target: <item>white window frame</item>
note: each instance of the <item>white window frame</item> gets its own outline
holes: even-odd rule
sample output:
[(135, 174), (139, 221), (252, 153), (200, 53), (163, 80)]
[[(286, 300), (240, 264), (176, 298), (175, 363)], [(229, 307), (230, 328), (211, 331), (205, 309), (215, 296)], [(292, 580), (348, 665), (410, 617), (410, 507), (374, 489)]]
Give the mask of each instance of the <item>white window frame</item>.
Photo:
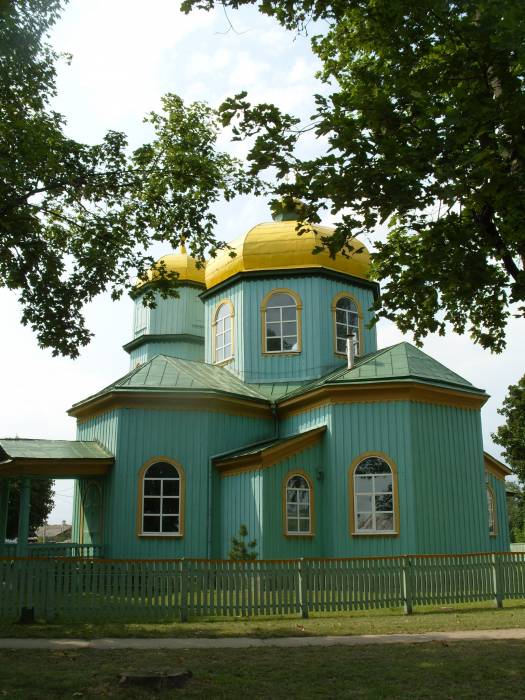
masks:
[[(360, 314), (358, 305), (354, 299), (349, 295), (340, 295), (337, 300), (333, 309), (334, 316), (335, 350), (337, 354), (346, 355), (346, 340), (351, 330), (354, 335), (354, 342), (356, 349), (356, 354), (360, 354)], [(340, 303), (344, 300), (349, 300), (354, 310), (338, 308)], [(339, 322), (337, 317), (338, 311), (345, 313), (345, 320), (343, 323)], [(345, 331), (344, 336), (338, 335), (338, 326), (344, 325)], [(356, 325), (349, 323), (350, 314), (355, 314), (356, 318)], [(339, 339), (344, 341), (344, 349), (340, 349), (338, 343)]]
[[(300, 336), (299, 307), (296, 298), (287, 290), (274, 290), (267, 299), (264, 309), (264, 352), (270, 354), (295, 353), (300, 352)], [(284, 305), (271, 305), (272, 299), (279, 295), (285, 295), (289, 297), (292, 303)], [(295, 333), (284, 335), (283, 323), (295, 323)], [(283, 319), (283, 309), (294, 309), (294, 319)], [(269, 349), (269, 340), (280, 340), (280, 349), (272, 350)], [(268, 319), (268, 310), (278, 311), (279, 319), (274, 321)], [(291, 348), (284, 348), (284, 341), (289, 338), (295, 338), (295, 345)], [(268, 334), (269, 326), (279, 326), (279, 333), (270, 337)]]
[[(353, 471), (354, 524), (354, 534), (397, 534), (396, 526), (395, 477), (392, 467), (384, 458), (378, 455), (370, 455), (361, 459), (355, 467)], [(377, 459), (382, 461), (387, 471), (375, 474), (358, 474), (359, 467), (369, 459)], [(378, 510), (376, 506), (376, 497), (390, 496), (392, 500), (392, 509), (387, 511)], [(377, 517), (382, 515), (392, 515), (392, 529), (377, 529)], [(371, 511), (358, 509), (358, 496), (364, 496), (371, 497), (372, 501)], [(389, 475), (391, 491), (376, 490), (376, 482), (379, 478), (383, 478)], [(364, 515), (371, 515), (373, 528), (367, 528), (359, 527), (359, 514)], [(362, 477), (366, 477), (371, 480), (371, 490), (363, 491), (358, 491), (358, 480)]]
[[(311, 483), (305, 475), (300, 473), (293, 473), (287, 476), (285, 484), (285, 500), (284, 504), (285, 512), (285, 532), (287, 536), (295, 537), (298, 536), (308, 536), (313, 534), (312, 519), (313, 498), (312, 487)], [(304, 487), (290, 487), (289, 484), (295, 477), (301, 479), (307, 485)], [(300, 515), (299, 507), (308, 505), (308, 516), (304, 516)], [(300, 530), (300, 521), (308, 521), (308, 530)], [(290, 530), (290, 519), (297, 522), (297, 531)], [(300, 494), (307, 494), (307, 501), (300, 502)], [(289, 514), (289, 506), (294, 509), (296, 514), (292, 515)], [(291, 494), (296, 497), (291, 499)]]
[[(178, 468), (172, 463), (159, 459), (148, 466), (143, 475), (142, 480), (142, 516), (141, 529), (143, 535), (158, 536), (177, 536), (182, 534), (182, 477)], [(159, 463), (167, 464), (176, 474), (176, 476), (170, 477), (148, 477), (148, 472)], [(178, 517), (178, 528), (175, 530), (163, 530), (163, 517)], [(164, 495), (164, 483), (178, 481), (178, 495)], [(146, 499), (157, 499), (159, 502), (159, 512), (151, 513), (145, 513)], [(145, 528), (145, 517), (158, 517), (160, 530), (150, 530)], [(146, 484), (150, 482), (160, 482), (160, 494), (146, 494)], [(164, 502), (168, 500), (177, 502), (177, 508), (175, 513), (164, 513)]]
[[(232, 359), (234, 355), (233, 350), (233, 307), (230, 301), (224, 301), (219, 304), (215, 313), (214, 324), (214, 364), (221, 364)], [(230, 335), (230, 339), (229, 343), (223, 342), (228, 331)], [(226, 309), (226, 314), (220, 316), (223, 309)], [(229, 348), (229, 354), (226, 354), (225, 349)], [(220, 353), (224, 353), (222, 357), (218, 357)]]

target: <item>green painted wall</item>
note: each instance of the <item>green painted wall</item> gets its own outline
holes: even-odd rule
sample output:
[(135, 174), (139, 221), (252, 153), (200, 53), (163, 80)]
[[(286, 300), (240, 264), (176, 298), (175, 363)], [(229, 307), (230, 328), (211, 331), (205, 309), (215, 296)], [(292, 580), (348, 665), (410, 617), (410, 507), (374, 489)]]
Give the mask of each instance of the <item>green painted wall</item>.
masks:
[[(375, 329), (367, 329), (366, 325), (372, 316), (368, 310), (374, 301), (371, 289), (337, 279), (330, 279), (311, 274), (296, 277), (286, 276), (269, 279), (246, 278), (230, 285), (205, 299), (206, 362), (212, 362), (212, 324), (217, 305), (226, 298), (232, 301), (234, 308), (234, 360), (225, 366), (248, 383), (266, 383), (286, 381), (300, 381), (317, 378), (344, 364), (345, 360), (334, 353), (332, 301), (337, 294), (345, 291), (353, 295), (361, 305), (363, 313), (363, 331), (365, 354), (377, 350)], [(266, 355), (262, 353), (261, 303), (268, 292), (278, 288), (287, 288), (296, 292), (302, 300), (302, 351), (296, 355)]]
[(154, 341), (148, 341), (139, 347), (130, 352), (130, 369), (134, 369), (138, 365), (146, 363), (154, 357), (159, 354), (190, 360), (204, 362), (204, 342), (200, 344), (177, 339), (178, 340)]
[[(199, 296), (203, 290), (198, 286), (182, 286), (178, 289), (179, 297), (164, 299), (157, 293), (156, 298), (156, 308), (150, 308), (144, 307), (140, 296), (135, 299), (133, 327), (133, 338), (138, 338), (144, 335), (178, 335), (185, 336), (189, 335), (204, 338), (204, 306)], [(162, 344), (159, 340), (149, 341), (130, 352), (130, 368), (133, 369), (139, 363), (146, 362), (157, 354), (165, 354), (191, 360), (204, 361), (204, 351), (203, 346), (181, 340), (176, 342), (172, 340)]]
[[(118, 456), (105, 485), (104, 531), (105, 535), (105, 556), (118, 558), (208, 557), (208, 511), (210, 456), (270, 437), (273, 433), (273, 421), (211, 412), (138, 410), (134, 409), (121, 409), (116, 412), (118, 428), (117, 440), (109, 429), (110, 419), (103, 416), (79, 425), (79, 439), (98, 439)], [(177, 462), (183, 467), (185, 478), (185, 535), (180, 538), (164, 538), (136, 537), (136, 526), (139, 486), (138, 481), (139, 471), (145, 462), (156, 457), (167, 457)], [(212, 491), (210, 498), (215, 498)]]
[(496, 498), (496, 508), (497, 530), (496, 536), (489, 536), (489, 547), (487, 551), (509, 551), (510, 547), (510, 539), (508, 523), (507, 501), (505, 491), (505, 482), (495, 477), (490, 473), (486, 473), (487, 484), (492, 487), (494, 493)]

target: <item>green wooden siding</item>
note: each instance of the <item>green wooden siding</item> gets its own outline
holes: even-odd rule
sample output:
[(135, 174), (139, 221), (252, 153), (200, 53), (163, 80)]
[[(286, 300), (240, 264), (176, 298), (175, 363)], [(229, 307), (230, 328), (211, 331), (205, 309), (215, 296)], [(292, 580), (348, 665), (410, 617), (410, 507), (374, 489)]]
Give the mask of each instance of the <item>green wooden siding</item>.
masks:
[[(133, 337), (137, 338), (146, 335), (156, 336), (161, 335), (167, 335), (194, 336), (204, 338), (204, 307), (199, 295), (203, 289), (193, 286), (181, 286), (178, 291), (180, 297), (164, 299), (157, 293), (156, 298), (156, 308), (148, 308), (143, 306), (141, 297), (136, 297), (133, 327)], [(157, 354), (166, 354), (185, 359), (202, 361), (204, 357), (204, 348), (196, 343), (187, 342), (182, 338), (177, 341), (173, 339), (163, 343), (157, 339), (146, 342), (130, 352), (130, 368), (132, 369), (139, 363), (146, 362)]]
[(130, 369), (135, 369), (137, 365), (146, 363), (154, 357), (160, 354), (190, 360), (204, 362), (204, 343), (200, 344), (193, 342), (189, 342), (181, 339), (146, 341), (144, 344), (130, 351)]
[[(106, 480), (104, 520), (105, 542), (105, 555), (114, 558), (156, 558), (190, 556), (209, 556), (208, 496), (209, 492), (210, 456), (238, 447), (239, 443), (248, 444), (270, 437), (273, 433), (273, 422), (266, 420), (209, 412), (121, 409), (117, 411), (119, 428), (115, 464)], [(181, 464), (185, 477), (185, 521), (184, 536), (179, 538), (137, 537), (136, 532), (139, 485), (138, 478), (140, 469), (145, 462), (156, 457), (167, 457)], [(104, 443), (104, 426), (108, 426), (103, 416), (90, 422), (89, 431), (90, 439), (97, 438), (111, 450), (111, 446)], [(80, 424), (86, 432), (88, 424)], [(97, 435), (97, 424), (101, 430)]]
[(490, 550), (498, 552), (505, 551), (509, 551), (510, 547), (510, 538), (508, 524), (507, 502), (505, 490), (505, 482), (497, 478), (491, 473), (486, 473), (487, 485), (491, 486), (494, 493), (496, 501), (496, 510), (497, 532), (495, 537), (489, 535)]
[[(334, 336), (332, 302), (336, 294), (346, 291), (360, 302), (363, 313), (364, 353), (374, 352), (377, 347), (375, 327), (371, 330), (365, 327), (371, 317), (370, 308), (373, 302), (372, 290), (341, 280), (331, 279), (310, 275), (294, 277), (277, 277), (273, 279), (244, 279), (206, 298), (205, 302), (206, 362), (213, 362), (212, 349), (212, 323), (217, 304), (224, 299), (230, 299), (235, 308), (234, 325), (235, 358), (226, 366), (248, 383), (260, 383), (304, 381), (317, 378), (337, 367), (344, 365), (345, 360), (334, 353)], [(302, 303), (302, 351), (296, 355), (266, 355), (262, 353), (261, 302), (272, 289), (289, 288), (300, 296)]]

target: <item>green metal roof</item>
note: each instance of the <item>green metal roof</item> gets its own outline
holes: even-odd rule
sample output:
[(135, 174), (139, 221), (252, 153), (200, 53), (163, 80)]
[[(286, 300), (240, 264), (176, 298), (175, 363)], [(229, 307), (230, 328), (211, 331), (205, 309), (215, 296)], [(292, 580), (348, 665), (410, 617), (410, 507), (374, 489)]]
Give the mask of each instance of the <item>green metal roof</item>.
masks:
[(231, 459), (241, 457), (245, 457), (258, 454), (278, 445), (283, 445), (295, 441), (299, 438), (309, 436), (320, 435), (326, 431), (326, 426), (323, 425), (309, 430), (295, 433), (281, 438), (277, 438), (253, 444), (244, 448), (239, 449), (223, 454), (213, 461), (219, 461), (226, 458)]
[(135, 369), (94, 395), (74, 405), (77, 406), (96, 397), (113, 392), (146, 391), (174, 391), (179, 392), (210, 391), (263, 401), (267, 401), (266, 397), (260, 392), (246, 384), (222, 367), (197, 361), (188, 360), (162, 355), (157, 355), (146, 363)]
[(49, 459), (56, 460), (101, 459), (106, 460), (114, 457), (97, 442), (93, 441), (78, 441), (10, 438), (0, 439), (0, 462), (9, 461), (15, 459)]
[(420, 381), (446, 387), (452, 387), (466, 391), (484, 394), (483, 390), (477, 388), (460, 376), (409, 343), (403, 342), (357, 358), (355, 365), (351, 370), (345, 367), (332, 372), (313, 382), (304, 385), (288, 394), (284, 398), (300, 395), (324, 386), (392, 381)]

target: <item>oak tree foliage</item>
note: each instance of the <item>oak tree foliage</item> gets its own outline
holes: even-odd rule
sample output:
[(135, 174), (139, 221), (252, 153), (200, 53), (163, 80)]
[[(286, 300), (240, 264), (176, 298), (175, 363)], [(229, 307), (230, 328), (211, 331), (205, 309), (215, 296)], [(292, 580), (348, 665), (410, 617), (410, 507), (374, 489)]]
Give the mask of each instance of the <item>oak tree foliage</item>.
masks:
[(509, 386), (507, 395), (504, 400), (502, 408), (498, 409), (498, 413), (506, 418), (506, 422), (497, 429), (496, 433), (492, 435), (493, 440), (504, 449), (503, 455), (521, 483), (525, 486), (525, 376), (523, 376), (516, 385)]
[[(52, 479), (31, 479), (29, 535), (33, 536), (36, 530), (46, 522), (54, 506), (54, 483)], [(9, 487), (9, 502), (6, 535), (7, 539), (13, 539), (17, 537), (18, 531), (18, 523), (20, 496), (20, 480), (11, 480)]]
[[(250, 141), (248, 160), (254, 175), (272, 168), (277, 178), (276, 195), (300, 198), (307, 202), (309, 219), (317, 222), (323, 206), (343, 216), (334, 236), (324, 241), (330, 250), (352, 255), (350, 237), (388, 225), (387, 239), (376, 243), (377, 252), (373, 256), (373, 274), (385, 282), (377, 313), (396, 322), (402, 331), (413, 331), (417, 343), (430, 332), (444, 333), (448, 322), (458, 334), (468, 330), (476, 342), (496, 352), (505, 348), (505, 325), (515, 303), (521, 316), (525, 314), (525, 14), (522, 0), (334, 0), (184, 0), (182, 10), (222, 6), (227, 10), (251, 4), (292, 31), (310, 33), (313, 52), (320, 60), (324, 92), (315, 96), (315, 111), (308, 125), (272, 104), (252, 104), (244, 92), (226, 100), (220, 110), (224, 124), (233, 128), (234, 138)], [(318, 157), (302, 158), (298, 155), (303, 134), (311, 130), (328, 145)]]
[[(116, 298), (133, 287), (133, 278), (146, 279), (145, 273), (155, 260), (147, 251), (154, 242), (166, 242), (168, 248), (177, 247), (183, 238), (189, 239), (190, 250), (199, 257), (209, 245), (213, 256), (217, 243), (212, 234), (215, 218), (211, 210), (216, 202), (245, 190), (258, 192), (257, 178), (246, 175), (240, 162), (215, 147), (221, 126), (216, 112), (202, 103), (186, 105), (175, 95), (164, 96), (161, 113), (147, 115), (153, 139), (130, 154), (124, 134), (110, 130), (99, 144), (87, 145), (68, 137), (64, 117), (51, 108), (56, 92), (56, 64), (61, 58), (49, 45), (49, 34), (66, 2), (59, 0), (0, 0), (0, 286), (17, 292), (23, 309), (22, 322), (34, 328), (40, 346), (74, 358), (91, 337), (83, 316), (84, 305), (106, 289)], [(164, 295), (177, 295), (176, 276), (161, 268), (143, 301), (153, 305), (155, 287)]]

